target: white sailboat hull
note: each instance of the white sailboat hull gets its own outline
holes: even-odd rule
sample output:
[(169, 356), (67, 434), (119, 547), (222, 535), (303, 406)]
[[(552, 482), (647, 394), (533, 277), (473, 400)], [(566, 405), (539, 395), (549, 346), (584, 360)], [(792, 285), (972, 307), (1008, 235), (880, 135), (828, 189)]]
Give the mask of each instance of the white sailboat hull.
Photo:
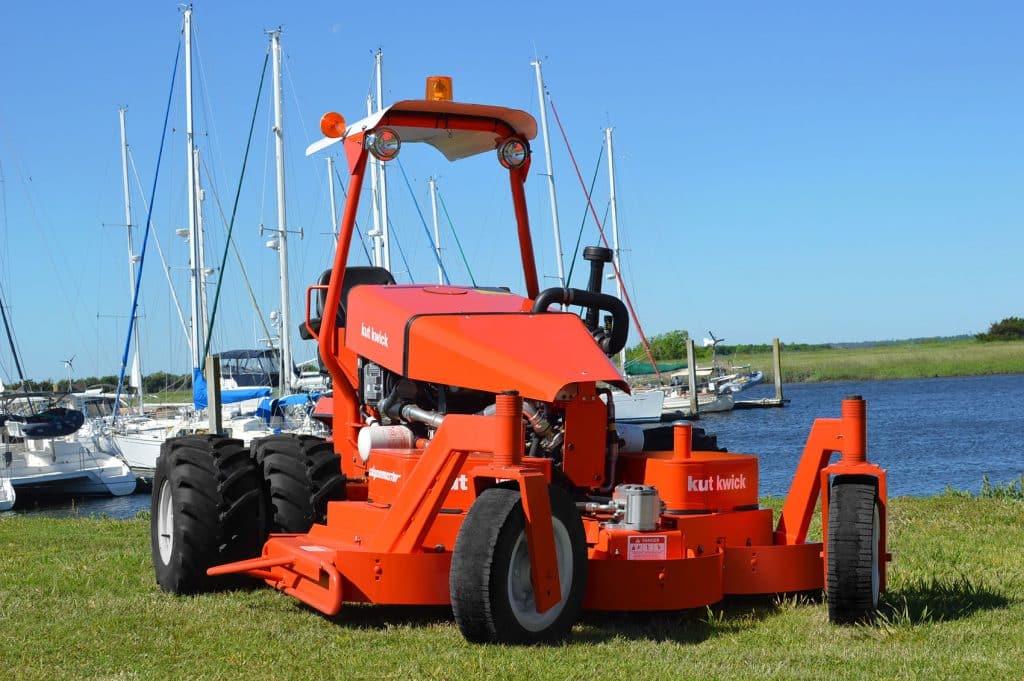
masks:
[(0, 512), (9, 510), (14, 506), (16, 499), (16, 494), (9, 478), (5, 476), (0, 476)]
[(12, 492), (25, 491), (50, 495), (105, 494), (120, 496), (133, 493), (135, 489), (135, 477), (128, 466), (116, 456), (88, 451), (78, 442), (53, 441), (37, 447), (37, 442), (29, 441), (25, 449), (12, 451), (10, 464), (4, 463), (4, 480), (10, 484)]
[(612, 394), (614, 404), (616, 421), (630, 423), (657, 422), (661, 419), (665, 394), (662, 390), (641, 391), (630, 394), (615, 390)]
[[(698, 413), (710, 413), (730, 411), (734, 408), (735, 402), (731, 395), (725, 394), (698, 395)], [(689, 397), (685, 395), (666, 397), (663, 406), (663, 414), (689, 416), (693, 415)]]

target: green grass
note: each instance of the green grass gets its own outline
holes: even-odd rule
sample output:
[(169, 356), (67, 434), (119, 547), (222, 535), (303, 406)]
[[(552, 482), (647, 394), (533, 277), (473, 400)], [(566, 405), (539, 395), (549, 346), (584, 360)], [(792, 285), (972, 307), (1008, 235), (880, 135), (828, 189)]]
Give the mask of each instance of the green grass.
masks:
[(890, 503), (890, 549), (895, 555), (882, 617), (873, 626), (835, 627), (828, 624), (824, 604), (806, 596), (735, 598), (699, 611), (652, 614), (585, 614), (570, 643), (559, 647), (517, 648), (465, 644), (446, 609), (347, 606), (337, 618), (324, 618), (291, 598), (267, 588), (183, 598), (162, 593), (155, 586), (149, 553), (147, 520), (59, 519), (0, 515), (0, 658), (8, 679), (95, 678), (439, 679), (830, 678), (1021, 678), (1024, 655), (1024, 502), (999, 484), (984, 499), (957, 492), (929, 498), (898, 498)]
[[(861, 380), (1024, 373), (1024, 341), (982, 343), (972, 339), (928, 342), (910, 342), (888, 345), (842, 349), (821, 349), (794, 351), (782, 350), (782, 374), (786, 382)], [(773, 380), (771, 352), (751, 354), (737, 354), (726, 359), (736, 364), (749, 364), (766, 372), (766, 381)]]
[(170, 391), (151, 394), (147, 394), (145, 397), (146, 404), (172, 404), (191, 403), (193, 398), (192, 390), (183, 390), (181, 391)]

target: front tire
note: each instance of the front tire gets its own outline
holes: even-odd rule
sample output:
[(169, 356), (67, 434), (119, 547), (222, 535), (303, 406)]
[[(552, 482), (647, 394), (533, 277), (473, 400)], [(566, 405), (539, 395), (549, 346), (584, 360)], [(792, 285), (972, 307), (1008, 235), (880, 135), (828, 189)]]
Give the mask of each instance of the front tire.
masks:
[(450, 575), (450, 592), (455, 620), (465, 638), (472, 642), (527, 644), (559, 641), (567, 636), (580, 611), (585, 591), (587, 556), (585, 533), (578, 513), (569, 495), (560, 488), (549, 486), (549, 491), (562, 600), (546, 612), (538, 614), (534, 602), (521, 493), (515, 489), (493, 488), (484, 491), (471, 507), (456, 539)]
[(828, 562), (826, 591), (829, 619), (832, 623), (847, 624), (872, 620), (877, 612), (880, 592), (880, 564), (879, 557), (881, 538), (880, 509), (877, 478), (869, 476), (848, 476), (838, 476), (833, 482), (830, 489), (827, 547)]
[(330, 442), (310, 435), (283, 434), (257, 439), (252, 444), (252, 454), (259, 472), (263, 477), (268, 508), (268, 531), (272, 533), (307, 533), (314, 523), (326, 523), (327, 503), (346, 499), (346, 480), (341, 471), (340, 459)]
[(151, 511), (151, 551), (157, 582), (162, 589), (177, 594), (191, 594), (231, 585), (231, 579), (206, 576), (206, 570), (215, 565), (259, 556), (265, 537), (265, 513), (259, 477), (241, 441), (213, 435), (170, 438), (162, 444), (154, 475)]

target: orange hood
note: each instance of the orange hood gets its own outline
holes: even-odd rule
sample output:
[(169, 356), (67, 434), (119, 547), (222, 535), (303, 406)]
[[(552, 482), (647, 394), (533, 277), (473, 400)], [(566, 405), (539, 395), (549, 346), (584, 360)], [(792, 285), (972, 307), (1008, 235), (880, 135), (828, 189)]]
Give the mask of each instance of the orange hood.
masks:
[(530, 313), (531, 300), (509, 293), (445, 286), (365, 286), (354, 288), (348, 297), (346, 346), (357, 354), (411, 379), (498, 393), (515, 389), (525, 398), (553, 402), (564, 389), (572, 384), (601, 381), (628, 389), (615, 367), (597, 346), (578, 316), (560, 312)]

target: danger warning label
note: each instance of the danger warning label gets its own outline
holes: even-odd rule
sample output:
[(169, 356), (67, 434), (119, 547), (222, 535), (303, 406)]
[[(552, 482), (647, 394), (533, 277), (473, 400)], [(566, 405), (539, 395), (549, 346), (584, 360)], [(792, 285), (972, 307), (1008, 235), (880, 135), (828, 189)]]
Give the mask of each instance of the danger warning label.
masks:
[(628, 537), (628, 541), (627, 560), (663, 560), (667, 558), (667, 535), (636, 535)]

